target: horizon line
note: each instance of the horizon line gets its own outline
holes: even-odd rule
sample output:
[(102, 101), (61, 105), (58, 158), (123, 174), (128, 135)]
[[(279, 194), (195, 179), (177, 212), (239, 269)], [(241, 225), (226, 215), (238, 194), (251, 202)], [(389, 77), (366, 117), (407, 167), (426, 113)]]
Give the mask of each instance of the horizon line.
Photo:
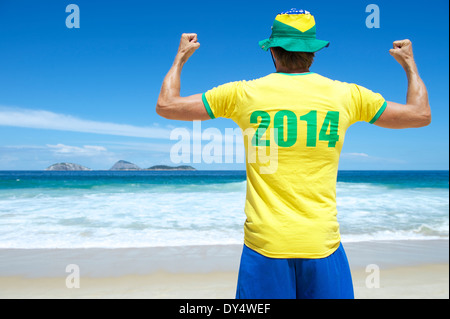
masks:
[[(0, 172), (17, 171), (36, 171), (57, 172), (84, 172), (107, 171), (119, 171), (130, 172), (137, 171), (135, 172), (142, 171), (176, 171), (176, 169), (157, 169), (143, 168), (141, 169), (121, 169), (117, 170), (105, 169), (100, 169), (78, 170), (57, 170), (35, 169), (0, 169)], [(338, 169), (338, 173), (340, 171), (438, 171), (449, 172), (449, 169)], [(246, 172), (246, 169), (198, 169), (193, 167), (195, 170), (177, 170), (180, 171), (239, 171)], [(156, 164), (155, 166), (162, 165), (166, 165), (164, 164)], [(189, 166), (187, 165), (180, 165), (183, 166)]]

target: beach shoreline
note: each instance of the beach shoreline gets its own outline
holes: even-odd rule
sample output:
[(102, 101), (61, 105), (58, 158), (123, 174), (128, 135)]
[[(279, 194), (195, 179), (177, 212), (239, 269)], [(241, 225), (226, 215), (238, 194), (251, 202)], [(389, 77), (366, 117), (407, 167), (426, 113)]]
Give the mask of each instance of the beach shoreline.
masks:
[[(111, 249), (97, 248), (75, 249), (0, 249), (0, 298), (126, 298), (179, 299), (230, 299), (234, 297), (242, 245), (213, 245), (209, 246), (186, 246), (135, 248), (117, 248)], [(355, 297), (359, 299), (432, 298), (449, 298), (448, 239), (444, 240), (418, 240), (355, 242), (343, 243), (346, 250), (352, 272), (355, 290)], [(74, 274), (69, 265), (78, 267), (80, 288), (68, 288), (66, 279)]]

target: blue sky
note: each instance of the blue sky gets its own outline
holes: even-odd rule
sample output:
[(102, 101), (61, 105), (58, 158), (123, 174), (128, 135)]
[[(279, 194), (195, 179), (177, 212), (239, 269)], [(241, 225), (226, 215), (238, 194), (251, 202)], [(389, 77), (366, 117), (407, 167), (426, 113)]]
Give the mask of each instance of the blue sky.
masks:
[[(449, 49), (449, 34), (448, 1), (441, 0), (419, 1), (234, 1), (100, 1), (72, 0), (24, 1), (0, 0), (0, 170), (19, 169), (44, 169), (55, 162), (74, 162), (95, 169), (109, 169), (118, 159), (128, 160), (142, 167), (160, 164), (174, 165), (170, 158), (170, 151), (178, 140), (170, 140), (170, 134), (177, 128), (193, 129), (192, 123), (171, 121), (158, 117), (154, 108), (163, 79), (175, 55), (182, 32), (196, 32), (202, 45), (185, 67), (182, 74), (182, 95), (201, 93), (213, 87), (230, 81), (255, 79), (274, 71), (270, 55), (258, 48), (258, 41), (270, 36), (270, 27), (276, 14), (294, 7), (310, 11), (316, 18), (318, 38), (331, 41), (330, 47), (318, 52), (312, 71), (337, 80), (359, 84), (382, 94), (388, 100), (405, 103), (407, 80), (402, 69), (388, 53), (394, 40), (408, 38), (412, 40), (419, 71), (428, 89), (434, 119), (430, 126), (418, 129), (390, 130), (363, 123), (354, 124), (347, 133), (339, 169), (448, 169)], [(66, 6), (73, 3), (80, 7), (80, 29), (66, 28)], [(380, 9), (380, 28), (366, 28), (366, 5), (376, 3)], [(198, 169), (244, 169), (244, 163), (201, 163), (191, 164)], [(218, 119), (201, 123), (203, 129), (216, 128), (224, 134), (226, 129), (238, 127), (231, 120)], [(210, 141), (201, 141), (203, 147)]]

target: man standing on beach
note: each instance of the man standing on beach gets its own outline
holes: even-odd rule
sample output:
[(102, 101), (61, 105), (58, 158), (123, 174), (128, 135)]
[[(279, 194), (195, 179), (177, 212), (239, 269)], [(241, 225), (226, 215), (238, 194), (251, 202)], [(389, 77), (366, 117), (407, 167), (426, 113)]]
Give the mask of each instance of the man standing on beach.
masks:
[[(196, 34), (183, 34), (175, 60), (163, 82), (156, 108), (158, 114), (169, 119), (190, 121), (212, 119), (218, 117), (229, 118), (236, 122), (249, 138), (244, 140), (247, 157), (247, 191), (245, 209), (247, 218), (244, 227), (245, 236), (236, 294), (238, 298), (354, 298), (352, 279), (346, 255), (340, 240), (339, 226), (336, 216), (336, 183), (339, 158), (347, 128), (360, 120), (386, 128), (406, 128), (426, 126), (432, 120), (426, 87), (420, 77), (413, 56), (410, 40), (395, 41), (390, 53), (404, 68), (408, 81), (407, 101), (405, 105), (387, 101), (380, 95), (358, 85), (331, 80), (309, 70), (316, 52), (328, 46), (329, 42), (316, 39), (315, 18), (308, 11), (292, 9), (277, 15), (273, 24), (271, 38), (259, 42), (262, 49), (271, 52), (276, 72), (256, 80), (227, 83), (205, 93), (184, 97), (180, 97), (180, 76), (183, 65), (200, 46)], [(275, 153), (276, 169), (271, 171), (264, 170), (268, 162), (249, 156), (261, 150)]]

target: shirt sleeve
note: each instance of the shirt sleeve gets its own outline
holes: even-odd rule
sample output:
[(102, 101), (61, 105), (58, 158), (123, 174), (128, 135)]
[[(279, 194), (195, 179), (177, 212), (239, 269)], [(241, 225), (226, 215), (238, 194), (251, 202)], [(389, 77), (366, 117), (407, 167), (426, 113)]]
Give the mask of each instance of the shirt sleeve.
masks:
[(213, 119), (219, 117), (230, 118), (232, 119), (235, 115), (238, 109), (238, 106), (242, 98), (242, 81), (238, 82), (232, 82), (221, 85), (203, 93), (202, 97), (203, 103), (209, 115)]
[(387, 105), (386, 101), (381, 94), (372, 92), (372, 91), (361, 86), (354, 84), (350, 84), (351, 98), (351, 114), (354, 122), (361, 121), (369, 122), (370, 124), (374, 124), (384, 111)]

